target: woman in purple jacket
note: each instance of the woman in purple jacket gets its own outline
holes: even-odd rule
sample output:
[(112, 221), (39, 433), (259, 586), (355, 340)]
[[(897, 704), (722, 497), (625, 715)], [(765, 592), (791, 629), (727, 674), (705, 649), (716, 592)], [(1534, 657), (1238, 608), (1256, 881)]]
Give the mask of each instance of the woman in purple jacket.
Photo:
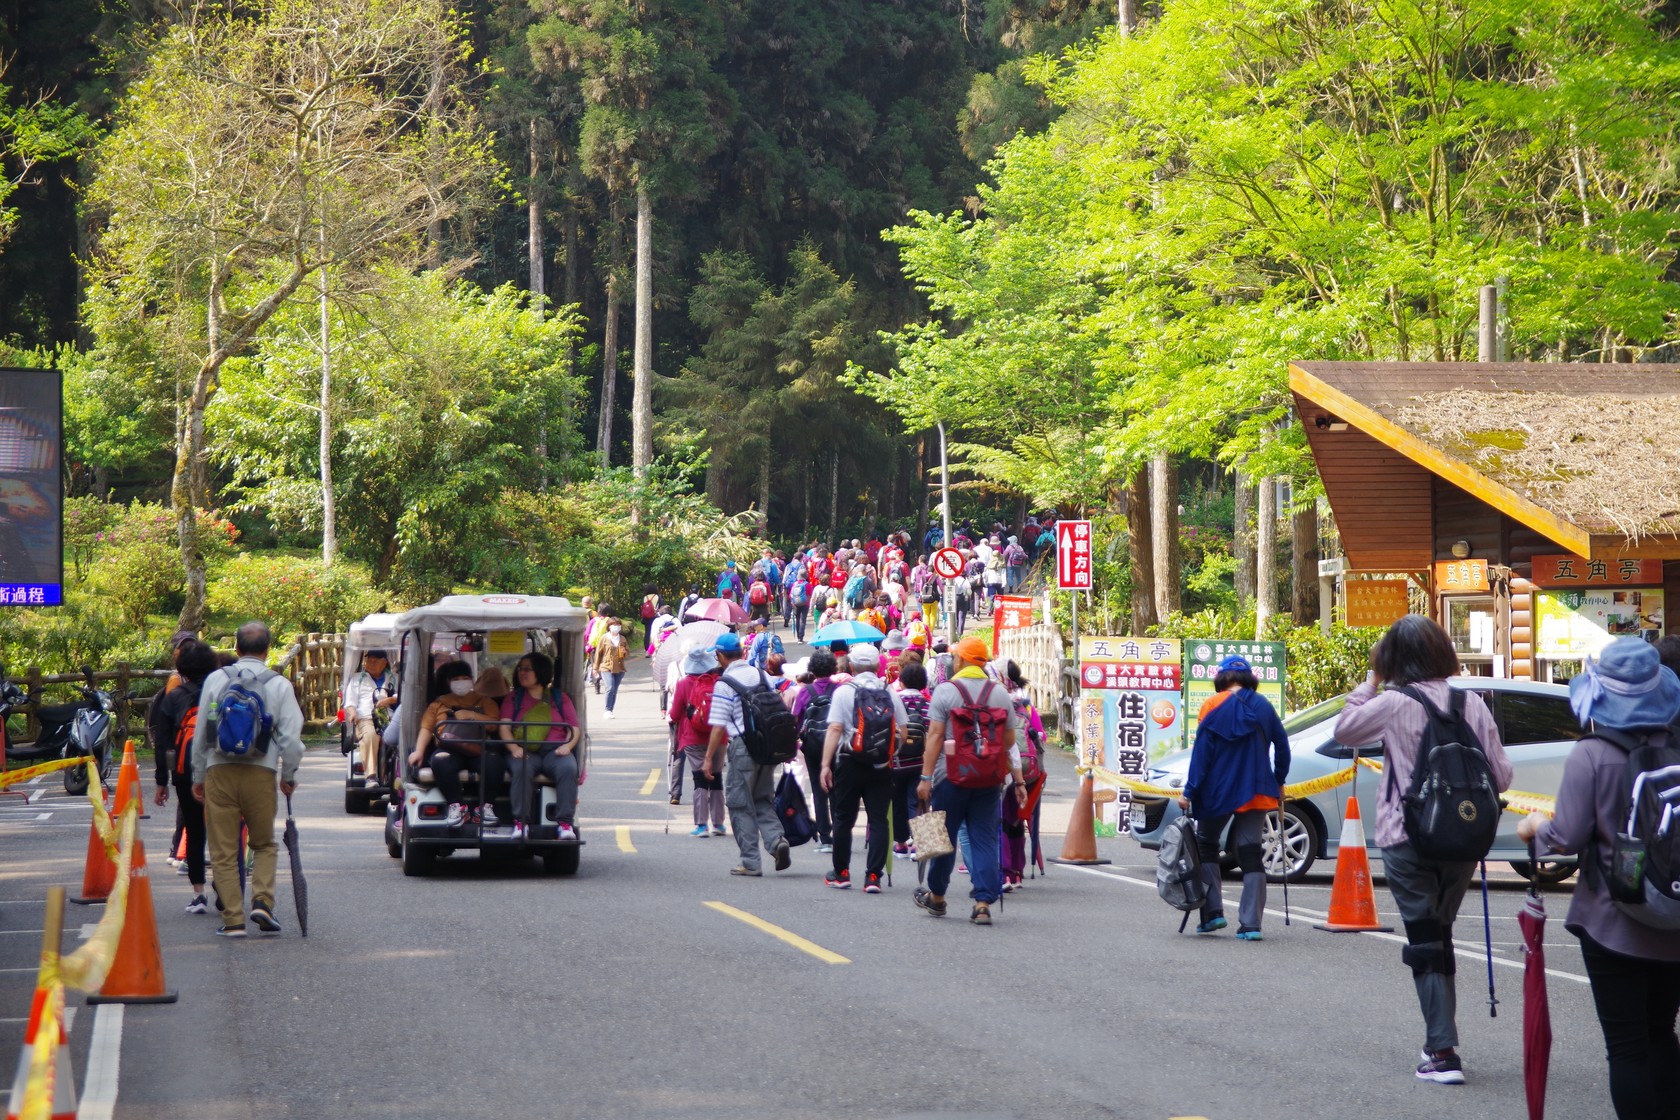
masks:
[(813, 679), (803, 687), (793, 704), (792, 713), (799, 726), (801, 747), (812, 781), (818, 837), (818, 853), (832, 852), (833, 833), (830, 795), (820, 789), (816, 778), (821, 773), (823, 744), (826, 735), (828, 705), (840, 683), (834, 679), (838, 668), (837, 659), (832, 649), (819, 647), (810, 655), (807, 668)]
[(1517, 826), (1520, 838), (1536, 843), (1537, 854), (1581, 854), (1581, 866), (1564, 927), (1578, 937), (1606, 1045), (1611, 1101), (1620, 1120), (1668, 1117), (1680, 1114), (1680, 1049), (1674, 1026), (1680, 1007), (1680, 934), (1656, 930), (1623, 913), (1611, 899), (1606, 886), (1615, 836), (1625, 828), (1630, 792), (1624, 773), (1629, 743), (1668, 741), (1680, 716), (1680, 681), (1648, 643), (1632, 637), (1614, 640), (1570, 682), (1570, 700), (1578, 720), (1589, 729), (1567, 759), (1553, 819), (1534, 812)]

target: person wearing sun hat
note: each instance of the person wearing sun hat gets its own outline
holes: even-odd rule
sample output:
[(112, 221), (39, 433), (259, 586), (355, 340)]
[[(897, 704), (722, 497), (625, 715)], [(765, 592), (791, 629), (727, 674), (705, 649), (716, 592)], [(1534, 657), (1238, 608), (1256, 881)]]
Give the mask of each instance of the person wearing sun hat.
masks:
[(1257, 692), (1258, 680), (1247, 660), (1234, 654), (1220, 661), (1214, 681), (1216, 692), (1202, 706), (1180, 807), (1195, 813), (1203, 879), (1208, 888), (1197, 933), (1211, 933), (1226, 927), (1221, 887), (1220, 851), (1226, 825), (1230, 825), (1229, 849), (1235, 853), (1243, 874), (1237, 938), (1259, 942), (1266, 895), (1261, 840), (1268, 815), (1278, 810), (1291, 759), (1287, 734), (1269, 701)]
[(1581, 864), (1564, 927), (1578, 937), (1606, 1045), (1611, 1101), (1619, 1118), (1664, 1116), (1680, 1097), (1680, 1046), (1674, 1027), (1680, 1008), (1680, 933), (1658, 930), (1631, 917), (1612, 901), (1607, 885), (1616, 836), (1626, 830), (1632, 775), (1627, 774), (1630, 746), (1674, 744), (1680, 712), (1680, 678), (1662, 662), (1657, 649), (1636, 637), (1613, 640), (1570, 681), (1570, 700), (1577, 718), (1588, 731), (1567, 758), (1552, 818), (1534, 811), (1517, 826), (1520, 839), (1536, 844), (1536, 856), (1581, 854)]
[(721, 771), (724, 778), (725, 801), (741, 859), (729, 873), (736, 876), (761, 877), (760, 845), (772, 856), (777, 872), (790, 867), (790, 848), (774, 805), (774, 767), (755, 763), (743, 738), (746, 728), (745, 702), (732, 683), (747, 691), (770, 686), (765, 673), (744, 663), (742, 641), (734, 632), (718, 635), (712, 649), (723, 668), (713, 692), (708, 717), (710, 737), (701, 773), (708, 781)]
[(724, 823), (725, 808), (722, 775), (704, 775), (703, 768), (711, 732), (708, 716), (719, 668), (717, 656), (708, 647), (691, 645), (685, 648), (680, 664), (682, 674), (672, 691), (668, 714), (673, 726), (677, 767), (687, 764), (693, 775), (693, 829), (689, 835), (698, 838), (727, 835)]

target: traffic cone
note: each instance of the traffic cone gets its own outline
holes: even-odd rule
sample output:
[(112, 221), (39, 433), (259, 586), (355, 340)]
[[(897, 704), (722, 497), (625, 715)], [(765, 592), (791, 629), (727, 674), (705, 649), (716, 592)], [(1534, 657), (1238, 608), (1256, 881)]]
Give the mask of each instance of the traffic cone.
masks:
[(53, 1120), (75, 1120), (78, 1108), (74, 1075), (71, 1065), (67, 1036), (61, 1019), (47, 1021), (46, 1010), (49, 993), (38, 986), (35, 991), (26, 1032), (20, 1053), (19, 1065), (9, 1098), (6, 1120), (20, 1120), (26, 1107), (32, 1054), (39, 1030), (54, 1030), (58, 1031), (58, 1043), (50, 1084), (52, 1104), (48, 1116)]
[(114, 888), (117, 866), (108, 853), (105, 845), (100, 837), (96, 818), (90, 821), (88, 846), (81, 895), (70, 900), (81, 905), (104, 904)]
[(140, 807), (140, 819), (147, 819), (144, 800), (141, 793), (136, 751), (134, 740), (125, 740), (122, 762), (120, 766), (113, 811), (113, 819), (120, 820), (123, 811), (131, 801), (138, 800)]
[(1317, 929), (1335, 932), (1392, 932), (1392, 927), (1378, 924), (1374, 894), (1359, 807), (1355, 796), (1349, 796), (1343, 824), (1327, 920), (1316, 925)]
[(1097, 857), (1094, 823), (1094, 783), (1091, 775), (1087, 773), (1082, 779), (1064, 839), (1060, 855), (1053, 862), (1076, 865), (1088, 865), (1109, 864), (1110, 860)]
[(150, 885), (142, 842), (137, 830), (134, 836), (127, 907), (122, 931), (111, 968), (100, 991), (87, 997), (87, 1004), (114, 1003), (153, 1004), (175, 1003), (178, 997), (175, 992), (167, 990)]

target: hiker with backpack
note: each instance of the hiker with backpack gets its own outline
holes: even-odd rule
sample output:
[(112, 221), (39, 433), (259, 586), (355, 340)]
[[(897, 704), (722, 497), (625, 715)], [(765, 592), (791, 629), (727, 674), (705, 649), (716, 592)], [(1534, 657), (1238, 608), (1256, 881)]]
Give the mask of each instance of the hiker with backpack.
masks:
[(773, 655), (782, 655), (785, 659), (785, 648), (779, 636), (770, 631), (768, 619), (758, 618), (752, 622), (750, 629), (747, 661), (755, 668), (766, 669), (769, 658)]
[(1229, 843), (1243, 875), (1237, 940), (1261, 941), (1267, 884), (1263, 862), (1262, 839), (1268, 817), (1278, 811), (1291, 760), (1287, 733), (1269, 701), (1257, 692), (1258, 680), (1246, 658), (1231, 654), (1219, 662), (1214, 681), (1215, 692), (1200, 709), (1187, 780), (1178, 804), (1197, 820), (1202, 874), (1207, 890), (1196, 932), (1203, 935), (1226, 928), (1221, 885), (1221, 840), (1229, 824)]
[(1022, 886), (1032, 853), (1037, 851), (1039, 809), (1046, 773), (1044, 766), (1045, 734), (1041, 718), (1031, 699), (1026, 678), (1016, 661), (1009, 659), (1005, 665), (1004, 678), (1008, 686), (1010, 698), (1021, 724), (1016, 747), (1021, 778), (1026, 790), (1026, 801), (1017, 811), (1007, 790), (1003, 801), (1001, 850), (1002, 888), (1006, 894)]
[(775, 809), (775, 766), (790, 761), (798, 749), (797, 722), (763, 672), (745, 664), (740, 638), (732, 633), (719, 634), (712, 649), (723, 669), (713, 691), (708, 720), (711, 731), (702, 773), (708, 780), (720, 772), (724, 773), (725, 799), (741, 858), (730, 875), (761, 877), (760, 845), (772, 855), (776, 871), (786, 870), (791, 864), (790, 849)]
[(842, 682), (835, 679), (838, 666), (837, 659), (831, 648), (818, 647), (809, 657), (806, 668), (813, 679), (803, 687), (793, 703), (792, 713), (799, 727), (801, 750), (813, 787), (814, 812), (817, 828), (818, 854), (831, 853), (833, 840), (831, 800), (828, 794), (820, 788), (819, 780), (833, 694)]
[(1492, 716), (1479, 694), (1447, 684), (1461, 667), (1450, 637), (1437, 623), (1423, 616), (1408, 615), (1395, 622), (1371, 650), (1368, 679), (1351, 692), (1333, 733), (1338, 742), (1351, 744), (1382, 743), (1384, 750), (1374, 833), (1381, 852), (1386, 880), (1405, 926), (1404, 961), (1411, 969), (1427, 1035), (1417, 1078), (1441, 1084), (1464, 1084), (1455, 1018), (1456, 996), (1452, 927), (1477, 864), (1491, 846), (1500, 810), (1496, 795), (1509, 787), (1513, 772)]
[(727, 835), (724, 823), (725, 803), (722, 776), (703, 774), (711, 730), (709, 716), (719, 668), (716, 656), (708, 649), (695, 645), (685, 649), (681, 664), (682, 676), (673, 688), (668, 714), (673, 724), (678, 768), (686, 762), (693, 775), (693, 828), (689, 835), (696, 838)]
[(751, 573), (751, 577), (746, 596), (751, 619), (756, 623), (761, 622), (768, 625), (773, 604), (773, 594), (772, 587), (766, 574), (761, 567), (755, 566)]
[(916, 790), (926, 745), (927, 713), (931, 696), (926, 668), (919, 657), (907, 656), (904, 660), (898, 679), (893, 685), (906, 712), (905, 736), (893, 756), (891, 810), (894, 854), (909, 855), (911, 835), (909, 819), (916, 814)]
[(147, 716), (155, 751), (156, 771), (155, 805), (166, 806), (171, 786), (175, 789), (179, 813), (185, 836), (185, 867), (192, 895), (185, 912), (200, 915), (208, 911), (206, 896), (206, 827), (203, 805), (192, 794), (192, 748), (203, 681), (219, 667), (214, 649), (202, 641), (187, 639), (176, 650), (175, 667), (181, 683), (156, 700)]
[(591, 661), (597, 680), (605, 679), (607, 687), (605, 702), (605, 719), (615, 719), (616, 700), (625, 672), (625, 664), (629, 649), (621, 621), (615, 616), (606, 613), (607, 623), (604, 632), (597, 637), (595, 651)]
[(726, 562), (716, 581), (716, 597), (739, 603), (745, 598), (745, 588), (735, 560), (731, 559)]
[(969, 842), (968, 864), (974, 905), (969, 919), (975, 925), (992, 925), (991, 904), (1001, 896), (999, 840), (1003, 791), (1006, 780), (1013, 774), (1016, 806), (1026, 803), (1026, 789), (1013, 748), (1022, 724), (1005, 690), (983, 672), (990, 655), (985, 641), (967, 637), (951, 647), (956, 668), (951, 679), (934, 689), (929, 706), (926, 742), (917, 789), (919, 810), (943, 812), (953, 851), (930, 861), (927, 886), (914, 892), (914, 905), (937, 918), (947, 913), (945, 895), (955, 864), (958, 834), (965, 826)]
[(828, 715), (820, 775), (820, 787), (831, 796), (834, 827), (832, 850), (833, 870), (824, 880), (829, 887), (844, 889), (851, 887), (849, 867), (851, 846), (860, 800), (867, 815), (867, 843), (864, 893), (880, 893), (892, 828), (889, 815), (893, 788), (891, 765), (905, 734), (909, 719), (902, 698), (886, 686), (879, 676), (881, 652), (872, 645), (861, 645), (850, 654), (854, 676), (835, 691)]
[(303, 756), (303, 715), (290, 682), (266, 666), (272, 636), (264, 623), (252, 621), (241, 626), (235, 634), (236, 663), (208, 674), (202, 687), (192, 749), (192, 794), (204, 807), (207, 835), (222, 919), (216, 935), (231, 938), (246, 936), (246, 913), (241, 893), (229, 885), (239, 883), (240, 825), (243, 820), (253, 858), (250, 921), (265, 933), (278, 933), (281, 927), (274, 915), (274, 891), (277, 856), (273, 825), (278, 806), (275, 783), (278, 772), (279, 791), (289, 796), (295, 788), (296, 773)]
[(1680, 1100), (1680, 1041), (1674, 1028), (1680, 1008), (1680, 890), (1680, 841), (1669, 821), (1670, 796), (1680, 798), (1680, 742), (1675, 725), (1680, 718), (1680, 681), (1650, 645), (1635, 636), (1613, 640), (1569, 682), (1571, 706), (1587, 732), (1567, 759), (1552, 818), (1533, 812), (1518, 825), (1518, 837), (1534, 845), (1535, 856), (1579, 854), (1582, 860), (1564, 927), (1578, 938), (1606, 1046), (1611, 1100), (1619, 1120), (1673, 1116)]

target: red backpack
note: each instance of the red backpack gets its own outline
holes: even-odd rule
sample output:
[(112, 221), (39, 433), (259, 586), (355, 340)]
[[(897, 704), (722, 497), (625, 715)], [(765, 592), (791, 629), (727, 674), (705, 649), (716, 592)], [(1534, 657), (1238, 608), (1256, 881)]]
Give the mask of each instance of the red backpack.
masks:
[(992, 704), (996, 683), (987, 679), (978, 695), (970, 694), (962, 680), (951, 680), (950, 684), (956, 688), (964, 703), (951, 711), (948, 734), (954, 745), (947, 747), (946, 760), (947, 779), (954, 785), (964, 788), (996, 788), (1004, 783), (1010, 772), (1009, 752), (1003, 741), (1011, 709), (1007, 697), (1003, 707)]
[(768, 601), (769, 595), (768, 585), (760, 578), (754, 581), (749, 592), (749, 600), (754, 605), (763, 605)]
[(718, 674), (709, 672), (695, 676), (687, 701), (685, 725), (691, 740), (703, 744), (709, 741), (711, 730), (709, 722), (709, 714)]
[(189, 774), (191, 770), (191, 755), (199, 708), (196, 703), (181, 716), (175, 740), (175, 763), (174, 772), (180, 775)]

